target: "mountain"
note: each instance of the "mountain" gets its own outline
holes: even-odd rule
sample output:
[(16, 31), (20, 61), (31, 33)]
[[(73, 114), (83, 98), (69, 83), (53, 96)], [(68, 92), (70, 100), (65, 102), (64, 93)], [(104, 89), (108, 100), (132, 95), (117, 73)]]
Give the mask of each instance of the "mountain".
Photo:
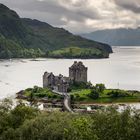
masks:
[[(20, 18), (16, 12), (10, 9), (4, 5), (0, 3), (0, 58), (19, 58), (40, 57), (47, 57), (64, 58), (62, 57), (71, 58), (103, 58), (108, 57), (111, 52), (112, 54), (112, 50), (109, 45), (89, 40), (79, 36), (74, 35), (66, 30), (62, 28), (57, 28), (52, 26), (47, 23), (36, 20), (29, 19), (25, 18)], [(78, 53), (74, 51), (78, 50)]]
[(129, 29), (122, 28), (118, 28), (120, 29), (111, 29), (101, 30), (85, 34), (82, 34), (81, 36), (86, 38), (89, 39), (103, 42), (109, 44), (113, 46), (140, 46), (140, 28), (135, 29), (127, 28)]

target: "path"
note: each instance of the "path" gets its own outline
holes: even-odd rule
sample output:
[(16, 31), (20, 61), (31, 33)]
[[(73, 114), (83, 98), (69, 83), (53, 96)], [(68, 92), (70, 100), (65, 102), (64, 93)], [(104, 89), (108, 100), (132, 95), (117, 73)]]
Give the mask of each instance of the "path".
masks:
[(64, 105), (67, 110), (67, 111), (72, 112), (73, 112), (73, 111), (70, 106), (70, 95), (66, 94), (68, 93), (62, 93), (54, 90), (51, 92), (53, 92), (60, 95), (64, 96)]

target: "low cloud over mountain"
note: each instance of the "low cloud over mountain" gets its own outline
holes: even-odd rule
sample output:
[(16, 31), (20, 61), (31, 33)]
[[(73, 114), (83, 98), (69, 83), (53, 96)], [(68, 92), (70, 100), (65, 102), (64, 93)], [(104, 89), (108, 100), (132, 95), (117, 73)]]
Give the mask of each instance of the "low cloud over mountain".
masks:
[(135, 28), (139, 26), (140, 24), (140, 1), (138, 0), (84, 0), (0, 0), (0, 3), (6, 4), (6, 5), (15, 10), (16, 10), (21, 17), (27, 17), (47, 22), (55, 26), (59, 27), (63, 27), (75, 33), (79, 33), (88, 32), (100, 29), (117, 28), (121, 28), (125, 27), (126, 28), (130, 27), (131, 28)]

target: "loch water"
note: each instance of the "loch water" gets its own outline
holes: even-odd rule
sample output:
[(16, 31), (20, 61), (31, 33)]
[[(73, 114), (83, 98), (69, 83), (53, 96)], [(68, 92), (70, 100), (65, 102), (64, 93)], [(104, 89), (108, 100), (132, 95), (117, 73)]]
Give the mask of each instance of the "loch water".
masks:
[[(98, 83), (103, 83), (105, 84), (107, 88), (116, 88), (134, 90), (140, 90), (140, 47), (135, 47), (131, 46), (133, 47), (114, 47), (113, 49), (114, 53), (110, 55), (110, 59), (97, 59), (79, 60), (76, 61), (82, 61), (88, 68), (88, 81), (91, 81), (93, 84)], [(60, 73), (66, 76), (68, 76), (68, 69), (73, 63), (77, 59), (44, 59), (40, 58), (35, 60), (29, 59), (24, 59), (4, 60), (0, 60), (0, 98), (8, 97), (10, 96), (14, 96), (16, 92), (36, 85), (38, 86), (42, 86), (42, 76), (45, 71), (52, 72), (56, 75)]]

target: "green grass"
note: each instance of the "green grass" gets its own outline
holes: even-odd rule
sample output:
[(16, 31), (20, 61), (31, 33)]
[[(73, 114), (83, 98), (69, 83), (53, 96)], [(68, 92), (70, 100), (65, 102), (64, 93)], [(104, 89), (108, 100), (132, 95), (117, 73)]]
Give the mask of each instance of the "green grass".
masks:
[(63, 97), (54, 93), (49, 89), (47, 88), (43, 88), (35, 86), (34, 88), (29, 88), (23, 91), (23, 93), (26, 97), (30, 97), (32, 93), (33, 95), (33, 97), (36, 98), (40, 99), (41, 98), (47, 97), (49, 99), (60, 99)]
[(61, 58), (102, 58), (103, 56), (103, 55), (105, 56), (103, 57), (108, 57), (107, 55), (103, 54), (101, 50), (94, 48), (85, 48), (73, 47), (69, 47), (67, 48), (63, 48), (58, 50), (50, 51), (48, 55), (48, 57)]
[[(99, 93), (100, 97), (96, 99), (90, 98), (92, 97), (88, 95), (90, 95), (92, 90), (90, 89), (79, 89), (74, 88), (69, 94), (74, 97), (73, 98), (74, 102), (85, 103), (127, 103), (136, 102), (140, 102), (140, 92), (123, 90), (111, 89), (106, 89), (102, 92), (104, 93)], [(52, 92), (50, 89), (46, 88), (41, 88), (36, 86), (33, 88), (29, 88), (23, 91), (23, 95), (24, 95), (29, 98), (30, 98), (31, 94), (32, 94), (34, 98), (38, 99), (42, 99), (42, 98), (46, 97), (51, 100), (52, 99), (62, 99), (63, 97)], [(117, 98), (115, 95), (115, 97), (110, 94), (113, 90), (113, 93), (117, 91), (119, 94)]]
[[(72, 96), (73, 94), (74, 100), (75, 102), (88, 103), (123, 103), (140, 102), (140, 92), (130, 91), (123, 90), (109, 89), (105, 89), (103, 93), (100, 93), (100, 97), (97, 99), (93, 99), (88, 95), (92, 92), (91, 91), (90, 89), (80, 89), (76, 90), (73, 90), (71, 93)], [(120, 95), (124, 97), (110, 97), (112, 96), (108, 94), (113, 91), (119, 91)]]

